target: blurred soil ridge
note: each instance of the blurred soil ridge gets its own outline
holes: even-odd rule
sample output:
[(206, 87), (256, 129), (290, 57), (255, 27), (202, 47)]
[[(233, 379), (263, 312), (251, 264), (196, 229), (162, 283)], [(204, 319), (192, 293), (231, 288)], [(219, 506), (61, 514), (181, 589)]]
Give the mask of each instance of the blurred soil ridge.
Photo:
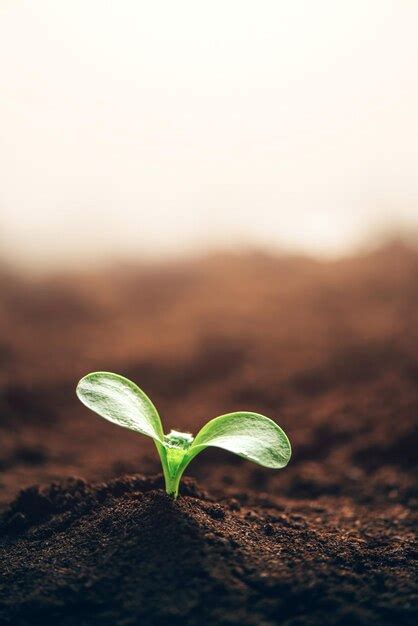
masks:
[(196, 432), (207, 419), (231, 410), (246, 409), (262, 412), (277, 420), (289, 434), (295, 450), (291, 465), (283, 472), (273, 473), (214, 450), (201, 456), (189, 471), (212, 487), (239, 489), (252, 485), (260, 490), (299, 497), (348, 496), (358, 500), (409, 501), (417, 461), (418, 367), (418, 252), (399, 244), (362, 256), (334, 262), (321, 262), (299, 257), (274, 257), (262, 254), (213, 256), (196, 261), (153, 266), (127, 267), (92, 274), (55, 276), (37, 280), (5, 274), (0, 275), (0, 391), (1, 465), (0, 502), (8, 502), (22, 486), (75, 474), (99, 481), (129, 471), (159, 471), (151, 442), (109, 424), (85, 410), (75, 397), (74, 388), (78, 378), (95, 369), (116, 371), (134, 379), (154, 400), (167, 426)]

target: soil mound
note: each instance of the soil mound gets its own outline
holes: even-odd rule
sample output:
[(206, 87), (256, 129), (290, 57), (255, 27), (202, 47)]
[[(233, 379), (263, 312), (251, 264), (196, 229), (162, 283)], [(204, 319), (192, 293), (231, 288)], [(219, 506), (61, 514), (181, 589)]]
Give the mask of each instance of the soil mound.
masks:
[(4, 513), (0, 529), (1, 560), (0, 565), (0, 626), (94, 626), (184, 626), (251, 626), (341, 624), (414, 624), (413, 590), (414, 586), (412, 520), (406, 509), (396, 505), (390, 513), (369, 513), (366, 508), (345, 502), (336, 508), (330, 503), (304, 503), (263, 496), (213, 499), (188, 478), (184, 483), (181, 497), (173, 502), (160, 488), (162, 479), (134, 476), (94, 485), (79, 479), (41, 489), (33, 487), (23, 491)]

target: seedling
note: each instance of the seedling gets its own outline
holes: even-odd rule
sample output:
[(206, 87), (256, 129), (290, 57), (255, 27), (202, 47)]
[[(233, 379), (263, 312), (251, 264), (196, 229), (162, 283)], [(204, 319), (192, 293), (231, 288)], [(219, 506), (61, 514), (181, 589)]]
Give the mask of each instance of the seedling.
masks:
[(144, 392), (133, 382), (117, 374), (106, 372), (93, 372), (82, 378), (77, 387), (77, 396), (86, 406), (104, 418), (123, 427), (136, 431), (153, 439), (160, 457), (165, 481), (166, 492), (174, 498), (178, 495), (180, 479), (185, 469), (195, 456), (210, 446), (222, 448), (265, 467), (278, 469), (286, 466), (291, 456), (291, 446), (286, 434), (274, 421), (260, 414), (241, 411), (227, 414), (214, 418), (205, 425), (194, 438), (192, 434), (172, 430), (165, 436), (159, 415), (154, 405)]

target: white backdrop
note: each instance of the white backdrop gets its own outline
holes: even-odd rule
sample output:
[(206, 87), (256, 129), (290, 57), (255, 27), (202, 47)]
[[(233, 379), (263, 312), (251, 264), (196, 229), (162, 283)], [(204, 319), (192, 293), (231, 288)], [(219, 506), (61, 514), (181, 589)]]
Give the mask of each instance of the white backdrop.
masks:
[(413, 0), (353, 0), (344, 3), (333, 0), (214, 0), (210, 2), (146, 0), (2, 0), (0, 4), (0, 238), (3, 256), (33, 266), (104, 259), (115, 256), (184, 254), (210, 247), (250, 243), (279, 246), (321, 254), (343, 254), (377, 230), (418, 226), (418, 3)]

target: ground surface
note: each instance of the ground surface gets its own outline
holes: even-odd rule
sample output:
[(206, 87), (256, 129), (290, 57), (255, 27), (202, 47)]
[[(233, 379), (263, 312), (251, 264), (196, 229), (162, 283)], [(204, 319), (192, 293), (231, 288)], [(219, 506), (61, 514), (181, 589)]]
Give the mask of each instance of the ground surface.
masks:
[[(414, 580), (417, 551), (413, 536), (417, 495), (416, 491), (418, 388), (418, 253), (396, 244), (368, 255), (327, 264), (300, 258), (275, 258), (260, 254), (213, 257), (196, 262), (30, 280), (2, 271), (0, 278), (0, 502), (4, 510), (0, 534), (0, 624), (127, 625), (168, 624), (272, 625), (345, 624), (413, 624), (417, 620)], [(192, 463), (187, 474), (197, 478), (199, 487), (187, 482), (181, 498), (173, 505), (158, 489), (159, 481), (117, 476), (159, 472), (151, 441), (101, 420), (78, 403), (73, 391), (78, 378), (95, 369), (116, 371), (135, 380), (153, 398), (167, 428), (196, 431), (207, 419), (234, 409), (256, 410), (277, 420), (291, 438), (294, 454), (289, 467), (279, 472), (266, 470), (217, 450), (207, 451)], [(80, 476), (88, 481), (47, 487), (70, 476)], [(17, 496), (18, 490), (40, 482), (44, 490), (29, 489)]]

